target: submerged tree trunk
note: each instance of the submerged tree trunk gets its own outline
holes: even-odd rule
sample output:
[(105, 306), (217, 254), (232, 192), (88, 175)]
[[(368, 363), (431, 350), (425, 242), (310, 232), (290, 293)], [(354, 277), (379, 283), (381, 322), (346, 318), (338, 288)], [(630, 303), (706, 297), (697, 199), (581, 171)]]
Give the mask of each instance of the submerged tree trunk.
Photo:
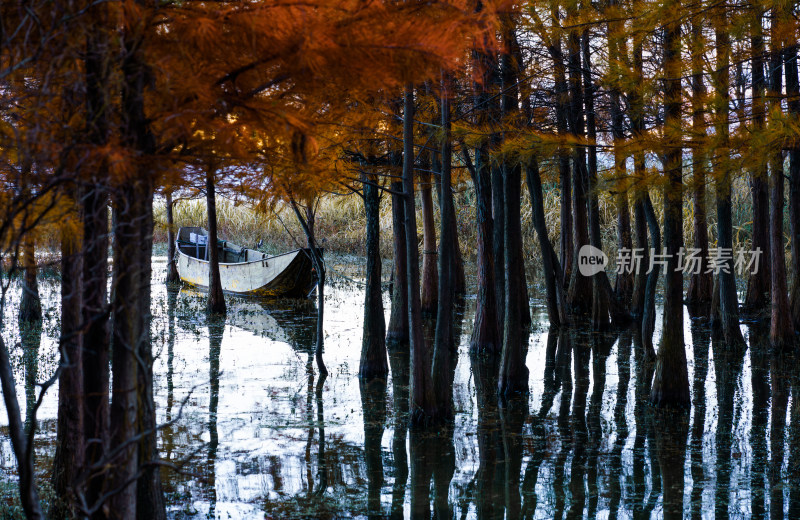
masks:
[(631, 313), (640, 325), (644, 312), (647, 277), (647, 267), (649, 263), (649, 247), (647, 229), (647, 221), (643, 196), (637, 188), (634, 192), (634, 224), (635, 246), (641, 255), (638, 266), (634, 273), (632, 296), (630, 307)]
[[(773, 348), (780, 350), (792, 345), (794, 338), (794, 329), (790, 312), (786, 278), (784, 238), (783, 233), (784, 203), (784, 159), (782, 149), (773, 152), (770, 163), (769, 245), (772, 263), (770, 271), (771, 313), (770, 340)], [(770, 86), (773, 112), (781, 110), (782, 74), (783, 70), (782, 39), (778, 34), (786, 20), (780, 20), (782, 13), (774, 12), (772, 30), (772, 44), (770, 66)]]
[(374, 175), (362, 174), (365, 213), (366, 217), (366, 250), (367, 260), (363, 331), (361, 357), (359, 371), (359, 377), (366, 380), (377, 378), (385, 379), (388, 375), (388, 366), (385, 336), (385, 322), (381, 286), (380, 227), (379, 216), (380, 204), (379, 189), (376, 183), (378, 178)]
[(432, 380), (437, 409), (441, 418), (449, 420), (452, 414), (451, 405), (452, 386), (449, 377), (451, 370), (453, 352), (457, 350), (457, 338), (454, 337), (453, 314), (457, 274), (454, 268), (457, 242), (453, 235), (455, 228), (452, 221), (454, 217), (451, 179), (452, 173), (451, 162), (452, 158), (451, 141), (450, 98), (452, 94), (449, 78), (445, 78), (441, 100), (441, 115), (442, 133), (441, 154), (442, 158), (440, 183), (441, 245), (439, 258), (438, 301), (432, 368)]
[(206, 194), (209, 232), (207, 246), (209, 265), (209, 280), (207, 309), (210, 314), (217, 314), (224, 315), (226, 312), (226, 305), (221, 284), (219, 261), (219, 250), (217, 246), (217, 219), (215, 189), (215, 174), (216, 168), (209, 164), (206, 174)]
[(35, 255), (35, 247), (33, 239), (30, 232), (22, 239), (22, 248), (21, 261), (23, 269), (23, 281), (21, 289), (21, 296), (19, 312), (19, 323), (30, 323), (41, 321), (42, 317), (42, 311), (37, 278), (37, 267)]
[[(589, 243), (587, 193), (589, 189), (589, 182), (586, 161), (586, 152), (584, 146), (574, 146), (573, 155), (573, 196), (572, 200), (573, 216), (574, 267), (570, 280), (568, 300), (572, 312), (581, 315), (587, 315), (591, 312), (592, 292), (592, 279), (580, 273), (578, 266), (580, 249)], [(570, 102), (569, 107), (569, 123), (571, 136), (578, 141), (585, 137), (581, 62), (581, 46), (578, 28), (572, 28), (568, 37), (568, 59)]]
[[(86, 468), (100, 464), (105, 456), (109, 446), (109, 362), (110, 352), (109, 309), (107, 289), (108, 273), (109, 224), (108, 195), (107, 190), (98, 183), (85, 189), (82, 195), (83, 205), (82, 218), (83, 222), (82, 277), (81, 281), (82, 297), (83, 342), (82, 357), (83, 390), (85, 398), (84, 425)], [(88, 504), (95, 505), (108, 490), (106, 479), (100, 471), (91, 475), (86, 484), (86, 499)]]
[(564, 289), (560, 282), (561, 278), (561, 269), (553, 247), (548, 237), (544, 213), (543, 194), (537, 158), (532, 158), (526, 168), (526, 179), (532, 206), (532, 219), (539, 241), (544, 273), (543, 276), (545, 281), (548, 316), (551, 325), (557, 327), (568, 322)]
[[(655, 298), (660, 270), (660, 264), (653, 261), (652, 270), (647, 274), (641, 327), (641, 336), (646, 355), (648, 361), (655, 359), (655, 351), (652, 344), (655, 325)], [(652, 251), (656, 254), (662, 254), (662, 249), (661, 234), (655, 212), (648, 192), (645, 190), (642, 200), (643, 209), (652, 241)]]
[[(597, 148), (596, 143), (597, 137), (595, 117), (594, 98), (595, 87), (591, 76), (592, 72), (589, 45), (589, 32), (585, 30), (581, 37), (581, 46), (583, 57), (582, 73), (583, 77), (583, 93), (587, 127), (588, 149), (588, 180), (589, 242), (595, 248), (602, 250), (597, 183)], [(605, 271), (592, 276), (592, 329), (597, 330), (606, 330), (610, 327), (609, 314), (609, 304), (605, 290), (604, 283)], [(625, 212), (627, 215), (627, 203), (625, 199)], [(622, 207), (617, 209), (622, 214)]]
[(168, 241), (168, 249), (167, 270), (166, 281), (168, 284), (179, 282), (179, 277), (175, 256), (176, 255), (175, 242), (174, 217), (174, 207), (171, 190), (166, 192), (166, 210)]
[(76, 498), (75, 485), (84, 466), (84, 398), (82, 360), (81, 325), (81, 281), (82, 263), (79, 255), (80, 249), (80, 239), (66, 230), (62, 230), (61, 243), (61, 328), (59, 342), (61, 357), (60, 364), (64, 367), (59, 379), (56, 451), (53, 462), (52, 483), (54, 491), (61, 499), (51, 511), (51, 517), (58, 519), (71, 518), (75, 512)]
[[(560, 261), (563, 268), (562, 278), (557, 281), (563, 287), (567, 287), (571, 276), (574, 253), (574, 247), (572, 231), (572, 188), (569, 153), (563, 149), (558, 151), (558, 161), (560, 189)], [(569, 133), (568, 124), (569, 90), (566, 78), (566, 71), (560, 38), (548, 45), (548, 50), (554, 65), (556, 128), (559, 135), (564, 137)]]
[[(665, 273), (664, 303), (662, 340), (658, 350), (651, 393), (651, 402), (658, 407), (690, 407), (690, 395), (683, 329), (683, 294), (682, 273), (678, 268), (678, 254), (683, 245), (682, 208), (682, 194), (681, 99), (680, 21), (671, 19), (665, 27), (664, 40), (665, 87), (664, 100), (665, 123), (664, 130), (666, 145), (664, 172), (667, 181), (663, 189), (664, 211), (664, 239), (667, 258)], [(680, 7), (680, 0), (671, 3), (676, 12)]]
[(149, 280), (144, 279), (145, 269), (139, 249), (142, 236), (140, 232), (142, 219), (147, 219), (145, 197), (148, 190), (144, 185), (147, 180), (141, 179), (119, 188), (115, 201), (117, 218), (115, 229), (112, 300), (113, 330), (113, 353), (112, 360), (113, 374), (112, 399), (110, 415), (110, 455), (111, 468), (107, 477), (110, 489), (119, 491), (110, 498), (109, 504), (118, 518), (137, 519), (137, 487), (136, 478), (139, 456), (139, 444), (134, 438), (139, 432), (139, 419), (143, 411), (138, 400), (139, 376), (138, 349), (145, 335), (149, 336), (149, 331), (145, 329), (146, 320), (141, 314), (140, 293), (149, 287)]
[(391, 182), (392, 200), (393, 246), (394, 260), (393, 283), (394, 287), (391, 297), (391, 308), (386, 340), (387, 345), (390, 349), (402, 345), (408, 345), (409, 339), (409, 323), (407, 277), (406, 241), (404, 200), (402, 195), (403, 187), (402, 181)]
[[(790, 170), (789, 179), (789, 211), (791, 254), (791, 294), (790, 301), (792, 320), (796, 331), (800, 331), (800, 143), (795, 143), (791, 148), (789, 154), (789, 166)], [(788, 46), (784, 52), (784, 62), (789, 111), (795, 117), (800, 117), (800, 84), (798, 79), (797, 52), (798, 46), (794, 44)]]
[[(497, 259), (493, 256), (494, 226), (492, 214), (492, 173), (488, 147), (488, 143), (482, 143), (475, 149), (474, 182), (476, 195), (477, 245), (476, 257), (477, 269), (477, 299), (475, 317), (472, 335), (470, 341), (470, 350), (477, 353), (498, 354), (501, 350), (500, 332), (498, 318), (498, 298), (495, 275), (495, 263)], [(474, 85), (476, 93), (475, 99), (476, 119), (479, 124), (488, 124), (490, 118), (487, 104), (489, 95), (487, 90), (494, 79), (496, 65), (491, 57), (477, 50), (472, 52), (475, 69), (482, 72), (482, 82)], [(464, 149), (465, 161), (469, 162), (469, 153)]]
[(519, 165), (506, 164), (503, 183), (506, 205), (504, 213), (504, 240), (507, 247), (505, 254), (505, 274), (504, 278), (505, 288), (505, 310), (503, 332), (503, 343), (498, 388), (501, 398), (510, 399), (514, 394), (527, 393), (529, 371), (524, 361), (527, 351), (526, 335), (524, 331), (519, 293), (522, 289), (516, 268), (522, 261), (521, 248), (520, 191), (521, 174)]
[[(731, 200), (731, 191), (732, 173), (727, 165), (729, 150), (729, 68), (730, 44), (726, 11), (727, 7), (722, 4), (714, 14), (715, 24), (717, 67), (714, 76), (716, 89), (721, 98), (716, 116), (716, 130), (721, 143), (719, 150), (722, 155), (718, 169), (716, 188), (718, 231), (718, 247), (720, 251), (733, 251), (733, 232)], [(739, 326), (739, 316), (733, 258), (723, 260), (724, 266), (719, 273), (719, 315), (722, 331), (729, 346), (733, 348), (743, 348), (745, 344)]]
[(421, 308), (423, 316), (435, 316), (437, 307), (438, 275), (438, 257), (432, 191), (431, 173), (426, 172), (420, 175), (420, 192), (423, 226), (423, 251), (421, 285)]
[[(758, 271), (751, 273), (748, 280), (743, 307), (747, 312), (760, 313), (764, 311), (769, 300), (771, 279), (769, 258), (770, 254), (770, 209), (769, 188), (770, 180), (768, 174), (767, 160), (759, 160), (751, 172), (750, 187), (752, 199), (752, 251), (761, 251), (761, 259)], [(765, 123), (765, 93), (764, 56), (765, 50), (763, 36), (761, 6), (754, 6), (753, 18), (750, 25), (752, 92), (752, 116), (754, 132), (763, 132)]]
[(423, 333), (419, 286), (419, 266), (415, 203), (414, 196), (414, 151), (413, 134), (414, 102), (413, 87), (408, 85), (404, 94), (403, 159), (403, 188), (405, 200), (405, 219), (409, 323), (411, 370), (410, 382), (411, 390), (410, 417), (412, 424), (424, 424), (436, 415), (434, 407), (433, 387), (431, 379), (431, 360)]
[(693, 209), (693, 246), (698, 252), (700, 258), (699, 269), (691, 274), (686, 298), (689, 309), (693, 316), (709, 316), (713, 284), (713, 276), (707, 271), (708, 243), (706, 191), (707, 156), (704, 149), (707, 136), (705, 121), (705, 100), (706, 92), (703, 76), (703, 61), (704, 43), (702, 17), (696, 13), (692, 19), (690, 40), (692, 75), (691, 86), (692, 137), (697, 143), (692, 148), (692, 187)]

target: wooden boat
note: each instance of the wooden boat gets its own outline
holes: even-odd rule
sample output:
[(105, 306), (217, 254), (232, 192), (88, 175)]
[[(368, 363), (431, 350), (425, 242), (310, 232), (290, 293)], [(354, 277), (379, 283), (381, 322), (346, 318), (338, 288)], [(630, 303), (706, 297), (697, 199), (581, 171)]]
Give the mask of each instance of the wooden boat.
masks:
[[(307, 249), (300, 249), (273, 256), (223, 240), (218, 240), (217, 246), (219, 258), (221, 284), (224, 291), (237, 294), (264, 297), (307, 297), (316, 285), (316, 279), (310, 254)], [(198, 287), (207, 288), (209, 284), (208, 230), (197, 227), (181, 227), (178, 231), (176, 243), (176, 262), (180, 279), (185, 283)]]

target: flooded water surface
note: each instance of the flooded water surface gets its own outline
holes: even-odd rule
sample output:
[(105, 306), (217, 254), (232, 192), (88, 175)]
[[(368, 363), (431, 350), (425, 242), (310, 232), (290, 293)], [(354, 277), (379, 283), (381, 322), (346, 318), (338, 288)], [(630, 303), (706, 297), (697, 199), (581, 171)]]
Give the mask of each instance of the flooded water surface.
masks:
[[(770, 353), (767, 327), (743, 324), (748, 350), (736, 353), (712, 337), (707, 325), (685, 318), (685, 333), (693, 406), (683, 413), (654, 411), (648, 404), (652, 364), (646, 360), (640, 338), (630, 329), (611, 335), (594, 335), (582, 330), (550, 331), (542, 303), (534, 300), (534, 323), (529, 340), (530, 395), (501, 405), (496, 399), (496, 363), (469, 355), (468, 345), (475, 300), (468, 300), (457, 309), (460, 344), (453, 376), (454, 424), (428, 433), (408, 430), (408, 352), (390, 352), (390, 381), (361, 385), (357, 376), (361, 345), (364, 292), (356, 283), (334, 283), (326, 288), (325, 359), (330, 375), (320, 380), (312, 360), (317, 309), (310, 303), (268, 302), (230, 298), (227, 320), (210, 321), (204, 313), (204, 294), (192, 291), (168, 292), (163, 282), (162, 264), (156, 264), (153, 288), (155, 391), (160, 430), (159, 454), (180, 471), (164, 468), (165, 489), (172, 518), (264, 519), (305, 518), (762, 518), (799, 518), (800, 411), (794, 404), (795, 391), (800, 391), (795, 360)], [(44, 282), (41, 295), (54, 302), (41, 330), (19, 332), (9, 315), (2, 335), (13, 352), (20, 400), (32, 404), (36, 391), (32, 382), (47, 379), (57, 364), (58, 286)], [(37, 456), (41, 474), (47, 476), (54, 449), (57, 388), (50, 388), (38, 413)], [(14, 480), (14, 462), (6, 426), (3, 430), (0, 459), (5, 480)]]

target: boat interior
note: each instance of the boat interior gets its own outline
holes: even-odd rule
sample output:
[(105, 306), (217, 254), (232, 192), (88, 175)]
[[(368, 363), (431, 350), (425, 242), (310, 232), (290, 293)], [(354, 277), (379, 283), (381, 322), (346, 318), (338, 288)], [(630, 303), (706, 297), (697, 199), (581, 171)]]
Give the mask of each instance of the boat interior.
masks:
[[(183, 253), (191, 257), (205, 261), (209, 261), (208, 234), (207, 230), (197, 227), (182, 227), (179, 231), (176, 243), (179, 250)], [(246, 248), (225, 240), (217, 240), (217, 247), (220, 263), (241, 263), (262, 260), (268, 258), (268, 255), (259, 251)]]

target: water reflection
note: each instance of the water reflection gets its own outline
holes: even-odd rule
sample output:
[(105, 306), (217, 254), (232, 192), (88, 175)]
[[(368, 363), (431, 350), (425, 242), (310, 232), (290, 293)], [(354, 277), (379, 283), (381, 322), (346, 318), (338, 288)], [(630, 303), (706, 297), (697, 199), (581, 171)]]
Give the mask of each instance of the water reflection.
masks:
[[(185, 472), (163, 471), (171, 518), (430, 518), (441, 519), (634, 518), (800, 518), (800, 383), (796, 358), (771, 352), (767, 325), (746, 324), (747, 350), (733, 352), (703, 321), (685, 320), (693, 408), (682, 414), (655, 412), (648, 403), (653, 370), (637, 327), (606, 336), (569, 328), (551, 329), (537, 313), (529, 342), (530, 396), (501, 404), (497, 399), (497, 359), (467, 355), (473, 300), (455, 309), (459, 350), (453, 353), (446, 378), (452, 390), (453, 422), (435, 431), (408, 430), (409, 352), (399, 347), (390, 352), (390, 380), (364, 386), (357, 378), (363, 292), (352, 286), (331, 286), (327, 291), (326, 359), (331, 375), (320, 380), (313, 365), (314, 307), (240, 299), (230, 300), (227, 322), (206, 319), (202, 293), (167, 291), (154, 282), (154, 330), (164, 343), (156, 347), (155, 386), (159, 422), (168, 424), (160, 431), (159, 447), (162, 458)], [(38, 361), (49, 351), (48, 324), (36, 356), (36, 334), (19, 341), (17, 379), (30, 407)], [(48, 394), (39, 416), (51, 422), (56, 411)], [(44, 429), (36, 445), (52, 446), (52, 430)]]

